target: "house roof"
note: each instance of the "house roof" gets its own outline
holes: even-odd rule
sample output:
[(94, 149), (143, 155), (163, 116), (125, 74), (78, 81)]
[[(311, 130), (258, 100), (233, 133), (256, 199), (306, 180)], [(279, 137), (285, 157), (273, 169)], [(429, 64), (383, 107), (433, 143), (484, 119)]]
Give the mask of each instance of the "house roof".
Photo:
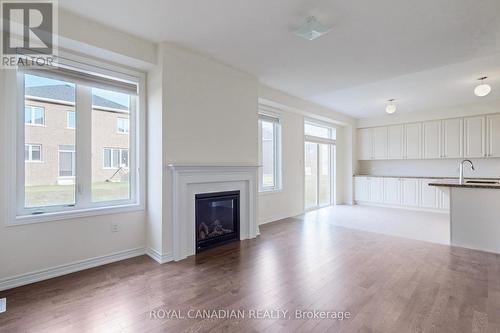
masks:
[[(61, 84), (63, 85), (50, 85), (42, 86), (26, 87), (26, 95), (33, 97), (35, 97), (71, 103), (75, 101), (75, 90), (73, 86), (67, 85)], [(99, 107), (120, 110), (124, 111), (128, 111), (128, 107), (97, 95), (93, 95), (92, 100), (93, 106), (99, 108)]]

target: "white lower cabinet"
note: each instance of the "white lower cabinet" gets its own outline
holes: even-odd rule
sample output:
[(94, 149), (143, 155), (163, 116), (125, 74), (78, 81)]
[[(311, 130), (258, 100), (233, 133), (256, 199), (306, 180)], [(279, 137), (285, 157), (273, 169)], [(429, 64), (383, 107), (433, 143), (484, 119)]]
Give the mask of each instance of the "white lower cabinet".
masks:
[(432, 209), (439, 209), (439, 204), (440, 200), (438, 190), (438, 188), (433, 186), (428, 186), (433, 180), (425, 179), (419, 179), (420, 187), (420, 195), (419, 206), (423, 208)]
[(419, 179), (408, 178), (404, 178), (402, 181), (402, 198), (403, 206), (410, 207), (418, 207), (419, 205)]
[(384, 204), (399, 206), (402, 204), (401, 188), (402, 182), (401, 178), (383, 178), (384, 184)]
[(355, 191), (355, 201), (358, 203), (372, 204), (405, 208), (440, 211), (449, 211), (450, 206), (449, 201), (449, 189), (447, 188), (428, 186), (434, 180), (430, 179), (408, 178), (382, 177), (354, 177)]
[(370, 176), (369, 181), (370, 202), (377, 203), (381, 204), (384, 203), (384, 185), (383, 178), (375, 178), (371, 177)]

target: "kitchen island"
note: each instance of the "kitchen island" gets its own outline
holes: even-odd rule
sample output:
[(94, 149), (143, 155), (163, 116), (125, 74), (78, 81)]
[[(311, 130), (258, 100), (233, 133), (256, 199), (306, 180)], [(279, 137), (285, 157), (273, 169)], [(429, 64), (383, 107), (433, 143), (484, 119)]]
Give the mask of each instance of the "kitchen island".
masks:
[(496, 179), (466, 180), (462, 185), (457, 179), (450, 179), (429, 183), (429, 186), (447, 187), (450, 188), (450, 237), (451, 245), (490, 252), (500, 253), (500, 180)]

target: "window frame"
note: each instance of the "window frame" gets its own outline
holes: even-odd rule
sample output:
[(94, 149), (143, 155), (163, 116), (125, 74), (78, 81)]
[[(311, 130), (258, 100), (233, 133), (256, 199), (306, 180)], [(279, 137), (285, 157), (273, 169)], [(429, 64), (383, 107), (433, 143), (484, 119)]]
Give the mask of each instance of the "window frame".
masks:
[[(28, 148), (28, 154), (29, 158), (27, 161), (25, 158), (25, 163), (42, 163), (43, 161), (43, 149), (41, 144), (35, 144), (25, 143), (25, 150), (27, 146)], [(33, 149), (34, 146), (36, 146), (40, 148), (40, 159), (38, 160), (34, 160), (32, 159)]]
[[(67, 129), (76, 130), (76, 111), (67, 111), (67, 119), (66, 117), (67, 123), (67, 127), (66, 127)], [(70, 123), (70, 116), (71, 114), (74, 114), (75, 123), (73, 128), (72, 126), (71, 128)]]
[[(24, 87), (24, 77), (25, 71), (21, 68), (10, 75), (6, 77), (6, 81), (14, 86), (11, 90), (13, 98), (6, 102), (15, 111), (8, 115), (8, 119), (15, 126), (10, 132), (13, 142), (13, 149), (9, 152), (12, 156), (11, 171), (17, 177), (11, 177), (9, 188), (17, 194), (10, 199), (11, 207), (7, 212), (6, 225), (11, 226), (92, 216), (120, 213), (132, 211), (144, 211), (145, 205), (146, 179), (144, 169), (146, 145), (145, 134), (145, 99), (146, 93), (145, 89), (146, 77), (145, 73), (83, 56), (62, 52), (59, 62), (59, 66), (65, 66), (89, 74), (131, 82), (137, 85), (137, 95), (132, 99), (131, 108), (135, 114), (130, 113), (130, 118), (135, 120), (130, 125), (131, 137), (129, 155), (129, 169), (133, 170), (130, 175), (130, 199), (104, 202), (92, 202), (91, 186), (86, 185), (85, 198), (81, 194), (75, 205), (34, 208), (24, 208), (24, 183), (25, 167), (18, 168), (22, 160), (24, 164), (24, 129), (26, 125), (24, 121), (24, 109), (25, 104)], [(83, 173), (87, 172), (86, 179), (90, 179), (91, 184), (91, 168), (84, 172), (78, 161), (79, 148), (76, 146), (77, 162), (77, 179), (81, 179)], [(87, 94), (90, 110), (92, 106), (91, 87), (77, 91), (77, 98)], [(87, 138), (77, 131), (76, 136), (77, 145)], [(76, 127), (79, 128), (80, 116), (76, 113)], [(76, 194), (82, 192), (81, 184), (77, 184)]]
[[(121, 117), (117, 117), (117, 133), (120, 134), (128, 135), (130, 132), (130, 119), (128, 118)], [(122, 121), (125, 120), (127, 124), (127, 126), (126, 131), (120, 131), (120, 121)]]
[[(121, 163), (122, 159), (124, 150), (125, 151), (129, 152), (129, 149), (125, 148), (104, 147), (103, 150), (103, 165), (102, 169), (107, 170), (117, 170), (121, 168), (121, 166), (115, 167), (112, 162), (113, 160), (113, 153), (118, 150), (118, 158)], [(110, 162), (111, 160), (111, 166), (109, 167), (108, 168), (105, 164), (105, 154), (107, 150), (111, 150), (111, 157)], [(127, 167), (123, 167), (123, 169), (128, 170), (129, 170), (130, 164), (130, 159), (128, 154), (127, 159)]]
[[(30, 118), (31, 122), (25, 122), (24, 124), (29, 126), (40, 127), (45, 127), (46, 125), (46, 117), (45, 107), (41, 106), (31, 105), (26, 105), (26, 102), (24, 105), (24, 108), (28, 108), (27, 107), (31, 109), (31, 113)], [(42, 124), (38, 124), (34, 122), (35, 116), (35, 109), (41, 109), (43, 113), (42, 122)]]
[[(280, 192), (282, 188), (282, 133), (281, 135), (282, 127), (281, 117), (276, 113), (265, 110), (264, 111), (262, 105), (259, 110), (258, 127), (258, 134), (259, 140), (258, 144), (259, 156), (259, 183), (258, 188), (260, 193), (267, 193)], [(263, 181), (263, 146), (262, 125), (262, 121), (266, 121), (273, 124), (273, 159), (274, 165), (273, 170), (274, 186), (264, 186)]]

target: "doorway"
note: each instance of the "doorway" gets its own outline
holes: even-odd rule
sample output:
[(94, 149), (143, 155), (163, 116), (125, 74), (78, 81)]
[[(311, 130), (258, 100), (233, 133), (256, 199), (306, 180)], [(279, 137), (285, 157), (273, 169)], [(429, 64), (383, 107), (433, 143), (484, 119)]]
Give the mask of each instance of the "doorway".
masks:
[(305, 209), (308, 210), (314, 209), (331, 205), (333, 202), (334, 176), (334, 150), (335, 146), (332, 144), (305, 141)]

